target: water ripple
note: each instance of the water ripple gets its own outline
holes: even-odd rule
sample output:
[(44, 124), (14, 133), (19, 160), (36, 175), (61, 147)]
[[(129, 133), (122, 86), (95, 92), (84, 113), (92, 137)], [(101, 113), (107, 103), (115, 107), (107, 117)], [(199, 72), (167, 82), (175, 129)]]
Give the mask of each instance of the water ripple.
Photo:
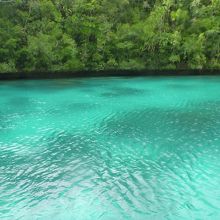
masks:
[(220, 193), (219, 189), (220, 179), (220, 101), (219, 86), (217, 82), (209, 79), (206, 89), (202, 80), (190, 79), (159, 79), (127, 78), (115, 79), (109, 79), (69, 81), (21, 82), (13, 83), (5, 87), (1, 84), (0, 88), (5, 95), (0, 98), (0, 134), (0, 218), (5, 220), (18, 219), (80, 219), (84, 220), (97, 219), (197, 219), (219, 219)]

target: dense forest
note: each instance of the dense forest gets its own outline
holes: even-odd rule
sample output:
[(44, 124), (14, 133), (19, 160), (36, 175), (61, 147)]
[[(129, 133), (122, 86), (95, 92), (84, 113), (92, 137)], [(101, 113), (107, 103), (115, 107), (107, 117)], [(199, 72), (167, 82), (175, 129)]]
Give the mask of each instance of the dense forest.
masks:
[(220, 0), (95, 0), (0, 0), (0, 72), (44, 70), (54, 71), (69, 70), (85, 70), (130, 69), (134, 70), (139, 69), (220, 69)]

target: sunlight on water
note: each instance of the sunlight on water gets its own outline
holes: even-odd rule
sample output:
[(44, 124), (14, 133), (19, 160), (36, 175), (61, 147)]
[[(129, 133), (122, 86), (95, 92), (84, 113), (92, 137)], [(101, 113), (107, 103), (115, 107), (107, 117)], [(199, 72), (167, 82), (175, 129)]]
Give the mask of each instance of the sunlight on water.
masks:
[(28, 219), (55, 220), (62, 219), (93, 220), (97, 219), (108, 220), (133, 219), (137, 220), (158, 219), (167, 219), (171, 220), (182, 219), (220, 219), (220, 104), (220, 77), (152, 77), (138, 78), (103, 78), (33, 81), (22, 81), (0, 82), (0, 219), (14, 220), (19, 219)]

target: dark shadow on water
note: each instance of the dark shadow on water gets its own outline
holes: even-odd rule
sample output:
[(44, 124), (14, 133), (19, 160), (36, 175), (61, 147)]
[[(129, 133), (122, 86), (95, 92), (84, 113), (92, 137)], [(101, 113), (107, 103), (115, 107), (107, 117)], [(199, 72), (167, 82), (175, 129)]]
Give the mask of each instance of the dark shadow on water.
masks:
[(98, 107), (96, 104), (88, 103), (82, 103), (80, 102), (76, 103), (77, 102), (69, 104), (65, 107), (69, 109), (69, 111), (87, 111), (95, 108)]
[[(103, 87), (108, 86), (109, 82), (109, 80), (105, 78), (88, 78), (90, 79), (82, 78), (78, 78), (74, 79), (65, 79), (37, 80), (27, 80), (11, 81), (7, 81), (7, 86), (9, 86), (13, 88), (24, 90), (32, 90), (30, 89), (37, 90), (41, 90), (46, 91), (55, 90), (70, 89), (75, 88), (80, 89), (95, 88), (105, 86)], [(111, 78), (112, 81), (115, 80), (115, 82), (120, 82), (120, 78)], [(1, 83), (4, 85), (6, 82)]]
[(122, 88), (116, 87), (112, 87), (114, 88), (108, 89), (109, 91), (102, 93), (101, 96), (106, 97), (113, 97), (126, 96), (130, 96), (141, 95), (147, 92), (147, 90), (138, 89), (125, 87), (120, 87)]
[(31, 105), (31, 102), (29, 98), (28, 97), (24, 97), (20, 96), (22, 97), (13, 97), (9, 99), (7, 104), (10, 106), (12, 106), (16, 108), (24, 108)]
[(219, 128), (220, 124), (220, 105), (217, 104), (218, 107), (216, 107), (216, 103), (209, 104), (209, 108), (204, 108), (204, 104), (187, 111), (179, 109), (173, 109), (165, 110), (157, 108), (147, 108), (144, 110), (130, 112), (126, 112), (112, 116), (106, 120), (101, 124), (100, 129), (105, 135), (116, 137), (132, 138), (139, 137), (139, 138), (153, 143), (157, 145), (168, 145), (172, 144), (177, 145), (184, 145), (188, 143), (193, 144), (200, 144), (203, 142), (211, 141), (216, 138), (220, 137), (220, 132)]
[(184, 91), (191, 89), (195, 89), (196, 87), (196, 85), (191, 85), (187, 84), (183, 83), (185, 84), (169, 84), (165, 86), (171, 89), (180, 90), (186, 90)]
[(75, 103), (70, 103), (64, 104), (63, 108), (61, 109), (59, 105), (56, 107), (57, 106), (53, 106), (53, 108), (50, 108), (45, 112), (49, 115), (73, 115), (82, 113), (91, 111), (92, 110), (93, 110), (99, 106), (98, 104), (87, 103), (79, 102), (73, 102)]
[(85, 86), (82, 80), (76, 79), (56, 79), (52, 80), (41, 80), (33, 81), (35, 80), (29, 81), (24, 81), (26, 80), (18, 81), (11, 81), (7, 84), (13, 89), (17, 89), (23, 91), (28, 91), (47, 92), (54, 92), (66, 89), (79, 88), (83, 87)]

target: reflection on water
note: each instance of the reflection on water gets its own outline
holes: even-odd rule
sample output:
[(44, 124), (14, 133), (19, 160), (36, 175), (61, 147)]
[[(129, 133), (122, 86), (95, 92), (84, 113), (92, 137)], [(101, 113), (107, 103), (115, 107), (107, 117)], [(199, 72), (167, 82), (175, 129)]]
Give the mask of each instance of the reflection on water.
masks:
[(220, 193), (219, 187), (220, 179), (220, 94), (218, 77), (195, 77), (175, 78), (122, 78), (32, 81), (24, 81), (5, 83), (1, 83), (0, 90), (4, 96), (0, 96), (0, 165), (0, 219), (9, 219), (120, 219), (219, 219)]

